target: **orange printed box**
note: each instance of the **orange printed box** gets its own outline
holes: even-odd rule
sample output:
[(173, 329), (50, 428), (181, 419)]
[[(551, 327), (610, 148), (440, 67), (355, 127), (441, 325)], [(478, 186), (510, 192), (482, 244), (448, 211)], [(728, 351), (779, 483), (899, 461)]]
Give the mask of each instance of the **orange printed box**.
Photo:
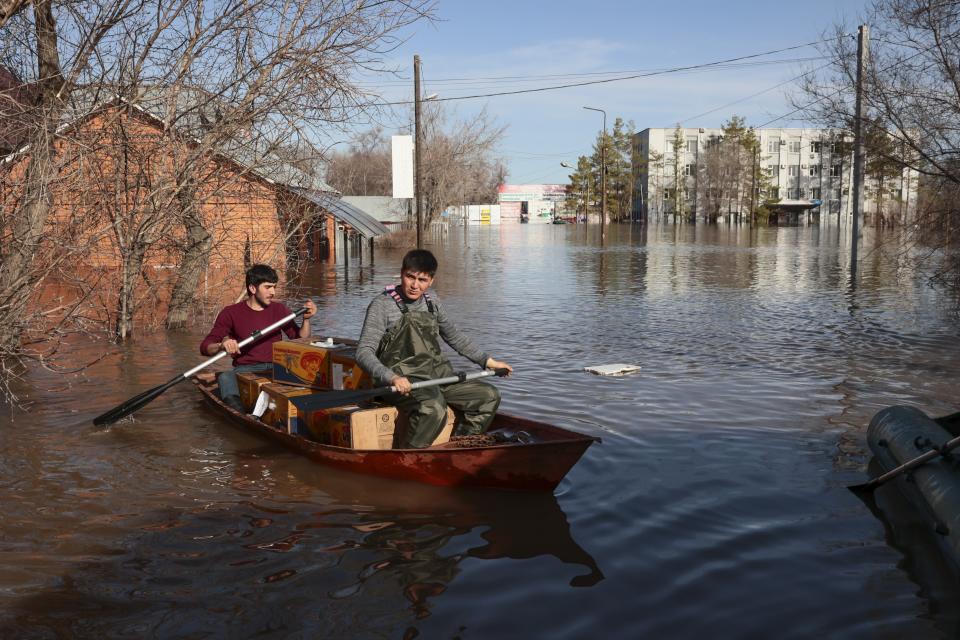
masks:
[(355, 405), (328, 409), (316, 410), (308, 413), (300, 418), (300, 422), (306, 429), (312, 439), (322, 444), (348, 448), (352, 447), (351, 430), (351, 417), (359, 408)]
[(262, 386), (261, 391), (268, 394), (268, 402), (266, 410), (261, 418), (261, 422), (290, 434), (300, 432), (299, 416), (297, 408), (289, 399), (297, 396), (311, 394), (314, 390), (304, 387), (295, 387), (283, 384), (269, 383)]
[(273, 381), (301, 385), (317, 389), (331, 389), (331, 353), (329, 349), (315, 346), (306, 341), (278, 341), (273, 344)]

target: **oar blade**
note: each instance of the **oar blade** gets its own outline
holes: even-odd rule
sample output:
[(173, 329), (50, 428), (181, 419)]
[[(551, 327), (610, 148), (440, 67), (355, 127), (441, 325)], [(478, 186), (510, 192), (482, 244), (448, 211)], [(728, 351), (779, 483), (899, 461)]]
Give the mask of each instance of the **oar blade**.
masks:
[(298, 410), (307, 412), (350, 405), (373, 399), (391, 392), (391, 387), (364, 390), (326, 391), (306, 395), (290, 397), (289, 401), (296, 406)]
[(135, 412), (153, 400), (174, 385), (185, 379), (182, 375), (177, 377), (159, 386), (148, 390), (126, 401), (120, 405), (94, 418), (93, 423), (97, 426), (103, 426), (111, 424)]

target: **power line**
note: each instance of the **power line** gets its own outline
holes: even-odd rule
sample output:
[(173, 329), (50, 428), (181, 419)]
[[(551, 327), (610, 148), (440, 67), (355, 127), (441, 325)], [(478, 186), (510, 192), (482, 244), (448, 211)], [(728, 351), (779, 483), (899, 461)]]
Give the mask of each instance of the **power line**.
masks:
[[(518, 76), (484, 77), (453, 79), (438, 79), (430, 81), (431, 86), (442, 86), (446, 87), (461, 86), (490, 86), (494, 87), (505, 84), (562, 78), (569, 79), (592, 78), (599, 76), (620, 75), (625, 73), (634, 74), (645, 74), (670, 72), (671, 68), (658, 68), (624, 71), (609, 71), (556, 74), (545, 74)], [(722, 69), (727, 70), (763, 66), (808, 62), (825, 59), (827, 56), (808, 56), (810, 57), (788, 58), (724, 64), (718, 62), (710, 69)], [(356, 85), (362, 87), (408, 86), (410, 81), (394, 80), (377, 82), (361, 82)], [(692, 73), (700, 69), (691, 69)]]
[[(825, 41), (819, 40), (817, 41), (770, 51), (743, 56), (707, 63), (677, 67), (664, 70), (618, 77), (528, 89), (523, 89), (482, 94), (450, 97), (443, 98), (439, 97), (432, 100), (436, 102), (462, 100), (540, 92), (622, 81), (699, 69), (711, 68), (730, 63), (774, 54), (815, 45)], [(397, 101), (399, 102), (376, 103), (369, 106), (395, 106), (412, 104), (412, 101)]]
[(828, 63), (787, 80), (747, 96), (720, 106), (690, 117), (679, 120), (680, 123), (699, 118), (740, 103), (758, 96), (783, 86), (794, 82), (804, 77), (828, 67), (833, 62)]
[(529, 158), (534, 158), (539, 157), (546, 158), (567, 157), (574, 154), (580, 154), (583, 149), (576, 149), (562, 152), (550, 153), (528, 152), (505, 149), (501, 149), (501, 152), (513, 155), (518, 155), (525, 156)]
[[(806, 104), (796, 108), (784, 114), (755, 127), (758, 128), (763, 128), (772, 123), (788, 117), (800, 111), (803, 111), (823, 101), (834, 97), (849, 88), (847, 87), (842, 87), (829, 94), (822, 96)], [(906, 58), (896, 61), (877, 72), (877, 74), (882, 74), (897, 66), (901, 65), (921, 55), (941, 46), (945, 41), (960, 37), (960, 33), (945, 37), (942, 41), (936, 42), (929, 47), (920, 50), (916, 53)], [(852, 37), (852, 33), (847, 35)]]

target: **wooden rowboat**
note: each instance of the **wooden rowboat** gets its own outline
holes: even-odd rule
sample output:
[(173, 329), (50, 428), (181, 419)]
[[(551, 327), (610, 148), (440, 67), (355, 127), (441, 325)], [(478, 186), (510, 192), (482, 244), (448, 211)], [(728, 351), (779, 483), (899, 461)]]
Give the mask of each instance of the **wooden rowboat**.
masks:
[(345, 470), (400, 480), (406, 480), (440, 486), (461, 486), (537, 492), (552, 491), (580, 458), (589, 446), (601, 439), (529, 419), (498, 413), (489, 431), (491, 435), (524, 433), (523, 440), (476, 446), (462, 446), (452, 442), (423, 449), (362, 450), (320, 444), (298, 434), (291, 434), (264, 423), (252, 416), (235, 411), (220, 400), (213, 374), (200, 374), (192, 379), (209, 405), (236, 425), (249, 431), (262, 434), (320, 463)]

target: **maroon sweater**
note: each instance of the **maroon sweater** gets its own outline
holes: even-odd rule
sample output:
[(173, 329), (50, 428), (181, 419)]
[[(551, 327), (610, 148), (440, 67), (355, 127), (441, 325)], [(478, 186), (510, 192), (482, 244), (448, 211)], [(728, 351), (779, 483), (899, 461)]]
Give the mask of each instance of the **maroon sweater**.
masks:
[[(239, 341), (248, 337), (256, 330), (262, 329), (280, 320), (292, 312), (280, 302), (273, 302), (262, 311), (255, 311), (248, 306), (245, 301), (225, 307), (218, 315), (212, 329), (200, 345), (201, 355), (208, 356), (206, 349), (209, 345), (218, 343), (228, 337)], [(281, 331), (293, 338), (299, 337), (299, 330), (292, 319), (287, 325), (264, 336), (242, 348), (239, 355), (233, 357), (233, 366), (248, 364), (272, 362), (272, 344), (282, 339)]]

